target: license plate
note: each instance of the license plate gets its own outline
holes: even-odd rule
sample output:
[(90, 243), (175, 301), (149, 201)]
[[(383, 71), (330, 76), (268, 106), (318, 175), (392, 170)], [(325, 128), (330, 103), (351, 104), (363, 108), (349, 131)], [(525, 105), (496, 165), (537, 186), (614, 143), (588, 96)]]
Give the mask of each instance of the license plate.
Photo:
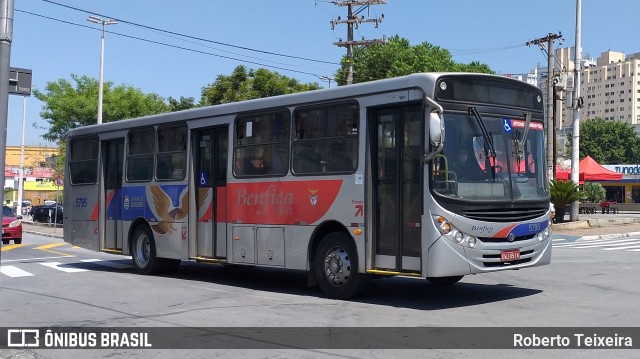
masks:
[(519, 248), (514, 250), (509, 250), (501, 251), (500, 253), (500, 257), (502, 262), (512, 261), (519, 260), (520, 258), (520, 252)]

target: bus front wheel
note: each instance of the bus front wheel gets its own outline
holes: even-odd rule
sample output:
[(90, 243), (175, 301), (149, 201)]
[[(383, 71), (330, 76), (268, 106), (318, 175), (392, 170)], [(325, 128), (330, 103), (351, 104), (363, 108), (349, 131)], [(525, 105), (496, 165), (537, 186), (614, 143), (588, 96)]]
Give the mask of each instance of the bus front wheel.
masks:
[(428, 277), (426, 278), (430, 283), (434, 285), (441, 286), (451, 285), (456, 283), (460, 281), (464, 276), (450, 276), (446, 277)]
[(348, 236), (342, 233), (335, 232), (326, 236), (321, 242), (317, 249), (315, 258), (314, 269), (316, 281), (325, 295), (330, 298), (335, 299), (348, 299), (357, 295), (363, 288), (366, 283), (366, 276), (358, 272), (358, 263), (357, 252), (355, 246)]
[(161, 271), (164, 266), (164, 261), (156, 256), (155, 242), (151, 230), (146, 226), (138, 226), (134, 232), (131, 244), (131, 248), (133, 260), (134, 263), (138, 272), (145, 275), (155, 274)]

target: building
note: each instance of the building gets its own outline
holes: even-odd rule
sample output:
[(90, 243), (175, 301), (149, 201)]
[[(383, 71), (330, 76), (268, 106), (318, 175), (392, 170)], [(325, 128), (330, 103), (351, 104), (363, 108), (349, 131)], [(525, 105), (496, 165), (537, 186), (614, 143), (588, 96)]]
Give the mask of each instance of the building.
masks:
[[(581, 88), (581, 96), (583, 100), (583, 106), (580, 111), (580, 120), (593, 119), (598, 117), (606, 120), (626, 122), (633, 126), (640, 135), (640, 52), (626, 56), (623, 52), (605, 51), (595, 60), (588, 55), (582, 59)], [(567, 135), (571, 133), (573, 120), (574, 88), (574, 70), (575, 48), (559, 48), (554, 51), (554, 67), (551, 78), (554, 83), (554, 120), (556, 132), (556, 151), (559, 159), (571, 156), (565, 153)], [(549, 71), (545, 67), (537, 70), (537, 83), (546, 98)]]
[[(29, 200), (35, 205), (44, 203), (45, 200), (55, 199), (57, 194), (61, 195), (62, 187), (56, 187), (53, 181), (54, 173), (53, 168), (59, 151), (58, 147), (24, 146), (24, 163), (23, 200)], [(4, 188), (10, 188), (15, 190), (6, 195), (4, 204), (10, 206), (18, 199), (18, 195), (20, 171), (20, 146), (6, 146), (5, 175), (5, 183)]]

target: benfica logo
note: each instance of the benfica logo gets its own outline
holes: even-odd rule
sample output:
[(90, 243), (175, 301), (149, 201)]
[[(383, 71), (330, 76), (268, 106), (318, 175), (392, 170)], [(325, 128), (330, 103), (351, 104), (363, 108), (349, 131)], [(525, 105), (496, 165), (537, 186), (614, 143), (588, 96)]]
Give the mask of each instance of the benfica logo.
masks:
[(320, 190), (318, 189), (313, 190), (309, 189), (310, 195), (309, 194), (310, 203), (313, 207), (314, 206), (316, 205), (318, 200), (318, 196), (315, 194)]

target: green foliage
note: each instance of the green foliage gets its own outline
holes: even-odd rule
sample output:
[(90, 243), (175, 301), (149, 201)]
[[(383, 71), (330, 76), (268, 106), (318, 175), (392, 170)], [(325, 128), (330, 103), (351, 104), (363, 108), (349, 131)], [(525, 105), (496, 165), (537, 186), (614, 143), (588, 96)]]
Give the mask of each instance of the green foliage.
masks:
[(603, 201), (606, 197), (606, 191), (604, 187), (600, 183), (594, 182), (585, 182), (583, 186), (583, 190), (584, 191), (580, 192), (584, 194), (584, 199), (588, 200), (592, 202), (599, 202)]
[[(388, 44), (355, 47), (353, 52), (354, 60), (353, 69), (354, 67), (353, 83), (357, 83), (406, 75), (419, 72), (471, 72), (494, 73), (487, 65), (475, 61), (468, 64), (458, 63), (453, 60), (449, 51), (425, 42), (411, 47), (408, 40), (397, 35), (389, 39)], [(342, 58), (342, 65), (335, 75), (336, 81), (341, 85), (346, 84), (347, 57)]]
[(557, 211), (562, 209), (569, 205), (573, 202), (579, 199), (578, 186), (574, 182), (570, 181), (564, 181), (550, 180), (550, 193), (551, 201), (554, 205)]
[(192, 97), (184, 98), (186, 97), (181, 96), (179, 100), (175, 99), (172, 96), (167, 99), (169, 107), (169, 112), (174, 112), (178, 111), (185, 110), (197, 107), (195, 103), (195, 99)]
[[(600, 164), (631, 164), (640, 162), (640, 140), (631, 125), (620, 121), (607, 121), (601, 118), (583, 120), (580, 125), (580, 149), (579, 157), (583, 158), (589, 155)], [(567, 141), (568, 144), (566, 153), (571, 153), (571, 134), (567, 134)]]
[(231, 75), (219, 75), (214, 82), (202, 88), (200, 106), (206, 106), (274, 96), (319, 89), (320, 85), (316, 83), (311, 83), (303, 84), (292, 78), (262, 68), (255, 70), (246, 68), (240, 65), (235, 68)]
[[(54, 142), (64, 141), (68, 130), (78, 127), (97, 123), (98, 91), (98, 80), (86, 76), (71, 74), (72, 83), (63, 78), (53, 82), (48, 82), (44, 91), (36, 90), (34, 96), (45, 103), (40, 114), (42, 119), (47, 122), (49, 126), (44, 128), (49, 131), (42, 135), (44, 139)], [(169, 107), (159, 95), (153, 93), (145, 94), (140, 90), (127, 85), (119, 85), (114, 87), (111, 82), (106, 82), (103, 89), (103, 123), (169, 111)]]

